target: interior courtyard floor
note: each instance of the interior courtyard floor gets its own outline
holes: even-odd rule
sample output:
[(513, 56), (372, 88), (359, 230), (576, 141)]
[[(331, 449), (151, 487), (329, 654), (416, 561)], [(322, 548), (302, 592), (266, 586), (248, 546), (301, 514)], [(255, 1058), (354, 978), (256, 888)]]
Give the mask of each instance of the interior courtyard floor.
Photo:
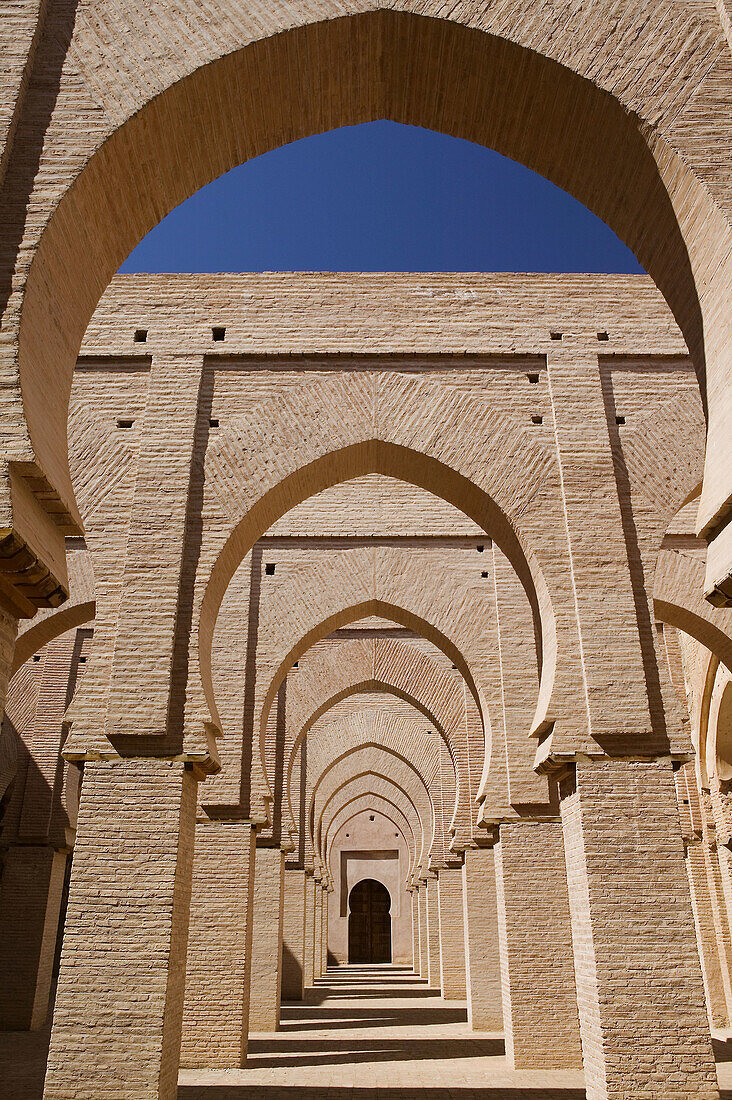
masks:
[[(307, 991), (304, 1002), (283, 1004), (279, 1032), (251, 1034), (246, 1068), (221, 1070), (180, 1070), (178, 1100), (413, 1100), (584, 1100), (583, 1074), (578, 1072), (535, 1070), (513, 1071), (507, 1067), (501, 1033), (477, 1033), (468, 1028), (465, 1002), (444, 1000), (408, 969), (395, 966), (345, 966), (331, 969)], [(35, 1032), (0, 1033), (0, 1095), (5, 1100), (40, 1100), (49, 1029)], [(714, 1041), (722, 1100), (732, 1100), (732, 1043), (719, 1036)]]

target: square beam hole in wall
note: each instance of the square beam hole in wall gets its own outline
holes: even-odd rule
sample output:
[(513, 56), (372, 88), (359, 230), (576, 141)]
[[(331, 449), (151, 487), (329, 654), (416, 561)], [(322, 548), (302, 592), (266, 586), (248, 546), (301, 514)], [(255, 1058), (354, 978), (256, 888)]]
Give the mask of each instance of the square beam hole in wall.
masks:
[(483, 579), (487, 579), (489, 575), (488, 571), (483, 571), (481, 572), (481, 576)]
[(117, 418), (116, 426), (121, 429), (128, 429), (133, 427), (134, 423), (134, 419), (130, 418)]
[(609, 340), (609, 335), (607, 331), (597, 331), (597, 340), (603, 342)]
[(148, 333), (147, 329), (140, 328), (135, 330), (134, 337), (134, 342), (139, 343), (144, 343), (147, 341)]
[(476, 548), (477, 552), (482, 553), (484, 552), (484, 546), (483, 544), (479, 544)]
[(214, 342), (221, 342), (225, 340), (226, 330), (224, 326), (212, 326), (212, 338)]
[(275, 573), (275, 563), (265, 563), (265, 575), (269, 576), (273, 576)]
[(550, 339), (554, 341), (561, 341), (563, 338), (563, 333), (558, 331), (550, 331)]
[(617, 425), (625, 425), (626, 423), (626, 417), (623, 415), (618, 415), (615, 419)]
[(531, 420), (532, 424), (539, 425), (543, 424), (543, 416), (536, 414), (538, 415), (532, 415)]
[(527, 376), (528, 382), (531, 384), (538, 384), (539, 380), (539, 373), (529, 373)]
[(219, 419), (217, 418), (210, 418), (209, 422), (209, 426), (212, 428), (218, 428), (219, 426)]

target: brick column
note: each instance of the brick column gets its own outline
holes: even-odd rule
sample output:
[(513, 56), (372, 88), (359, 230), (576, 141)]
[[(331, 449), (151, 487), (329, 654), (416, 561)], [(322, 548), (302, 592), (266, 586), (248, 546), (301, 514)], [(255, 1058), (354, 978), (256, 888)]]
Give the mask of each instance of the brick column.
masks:
[(561, 824), (557, 822), (527, 822), (500, 825), (500, 842), (495, 848), (497, 903), (501, 968), (502, 999), (507, 1062), (512, 1068), (580, 1068), (582, 1064), (566, 873)]
[(494, 852), (492, 848), (466, 849), (463, 870), (463, 889), (468, 1019), (473, 1030), (484, 1031), (503, 1030), (503, 1016)]
[(42, 1028), (46, 1021), (53, 968), (67, 856), (47, 845), (13, 845), (3, 855), (0, 879), (0, 972), (3, 976), (0, 985), (0, 1030), (22, 1030)]
[(304, 871), (297, 869), (286, 869), (284, 875), (283, 945), (282, 952), (282, 1000), (302, 1000), (304, 984), (304, 954), (306, 881)]
[(284, 853), (278, 848), (257, 847), (256, 851), (254, 888), (252, 958), (250, 985), (249, 1031), (277, 1031), (280, 1019), (280, 999), (284, 894)]
[(314, 979), (321, 978), (323, 972), (322, 961), (322, 890), (319, 883), (315, 881), (314, 897), (313, 901), (314, 907), (313, 926), (314, 948)]
[(305, 917), (304, 940), (304, 988), (313, 987), (315, 978), (315, 893), (317, 885), (312, 874), (307, 874), (305, 882)]
[(88, 761), (85, 765), (65, 933), (44, 1094), (45, 1100), (119, 1100), (120, 1096), (176, 1100), (192, 865), (197, 782), (183, 763), (140, 759), (109, 762)]
[(412, 927), (412, 950), (413, 970), (415, 974), (420, 975), (419, 925), (419, 897), (418, 892), (415, 888), (411, 888), (410, 892)]
[(447, 867), (439, 871), (437, 883), (438, 887), (440, 940), (440, 980), (443, 999), (466, 1000), (465, 932), (464, 927), (463, 886), (462, 867), (453, 868)]
[(428, 979), (430, 987), (440, 988), (440, 944), (439, 921), (439, 905), (437, 879), (435, 875), (428, 879), (426, 886), (426, 911)]
[[(11, 614), (0, 604), (0, 719), (5, 712), (5, 706), (18, 626), (18, 619)], [(2, 725), (0, 721), (0, 799), (3, 796), (14, 774), (15, 766), (15, 747), (12, 741), (5, 742)]]
[(420, 976), (429, 983), (429, 957), (427, 923), (427, 891), (425, 883), (420, 883), (418, 891), (419, 922), (420, 934)]
[(562, 808), (587, 1100), (632, 1097), (636, 1100), (717, 1100), (719, 1095), (706, 1014), (703, 987), (670, 762), (641, 763), (607, 759), (576, 764), (576, 791), (564, 794)]
[(328, 919), (329, 897), (329, 891), (324, 888), (322, 902), (322, 971), (324, 975), (328, 965)]
[(729, 934), (726, 916), (720, 904), (722, 900), (716, 849), (700, 838), (696, 843), (686, 840), (686, 867), (705, 991), (707, 1010), (710, 1026), (722, 1030), (727, 1030), (730, 1021), (729, 1004), (731, 1000), (729, 958), (727, 950)]
[(181, 1064), (187, 1067), (206, 1068), (238, 1068), (246, 1062), (249, 1022), (250, 976), (252, 952), (252, 913), (255, 831), (248, 821), (205, 820), (197, 824), (186, 979), (184, 1019)]

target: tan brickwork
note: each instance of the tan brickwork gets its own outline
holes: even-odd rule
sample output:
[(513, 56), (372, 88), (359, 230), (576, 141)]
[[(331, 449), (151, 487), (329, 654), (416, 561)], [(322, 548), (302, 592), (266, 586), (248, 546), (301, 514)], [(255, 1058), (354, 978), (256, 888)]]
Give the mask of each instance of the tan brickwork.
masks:
[(284, 853), (278, 848), (256, 847), (253, 905), (252, 957), (250, 979), (249, 1031), (276, 1031), (279, 1025), (282, 969), (284, 893)]
[[(670, 761), (649, 763), (602, 760), (577, 764), (577, 791), (563, 799), (562, 806), (579, 1011), (588, 1100), (624, 1095), (657, 1100), (686, 1097), (717, 1097), (717, 1087), (706, 1016), (703, 991)], [(642, 805), (645, 828), (638, 830), (633, 816)], [(633, 1037), (642, 1027), (645, 1041), (641, 1048)], [(662, 1063), (654, 1052), (665, 1050)]]
[(463, 892), (468, 1011), (468, 1021), (473, 1029), (480, 1031), (497, 1031), (503, 1029), (503, 1019), (500, 959), (494, 851), (491, 847), (466, 850), (463, 868)]
[(440, 961), (440, 986), (443, 998), (450, 1000), (466, 1000), (466, 975), (463, 897), (463, 873), (461, 867), (444, 867), (439, 870), (437, 883), (438, 893)]
[(304, 984), (305, 920), (305, 898), (306, 882), (305, 873), (298, 868), (285, 868), (284, 879), (283, 933), (282, 954), (282, 1000), (302, 1000)]
[(499, 937), (504, 1025), (507, 1059), (514, 1068), (540, 1067), (567, 1068), (580, 1067), (582, 1060), (572, 957), (572, 942), (561, 824), (556, 821), (501, 825), (499, 842), (495, 850)]
[(129, 760), (86, 763), (71, 886), (44, 1094), (45, 1100), (116, 1098), (176, 1100), (193, 857), (196, 785), (194, 774), (179, 762)]
[(216, 1068), (243, 1065), (246, 1059), (249, 1026), (250, 980), (252, 960), (253, 898), (255, 876), (255, 831), (247, 821), (198, 821), (196, 827), (190, 934), (188, 945), (181, 1065)]

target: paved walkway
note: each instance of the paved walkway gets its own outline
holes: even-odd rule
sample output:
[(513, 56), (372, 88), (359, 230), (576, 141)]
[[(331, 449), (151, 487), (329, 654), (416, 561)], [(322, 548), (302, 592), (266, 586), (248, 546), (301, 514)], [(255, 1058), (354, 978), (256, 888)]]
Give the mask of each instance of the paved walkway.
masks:
[[(222, 1071), (181, 1070), (177, 1100), (585, 1100), (581, 1073), (566, 1072), (512, 1071), (507, 1068), (501, 1035), (469, 1031), (464, 1003), (440, 999), (409, 971), (395, 967), (344, 967), (330, 970), (301, 1003), (283, 1006), (280, 1032), (252, 1036), (247, 1068)], [(26, 1033), (0, 1033), (0, 1097), (4, 1100), (41, 1100), (48, 1031)], [(719, 1037), (715, 1041), (722, 1100), (732, 1100), (732, 1045)]]
[(575, 1072), (514, 1072), (507, 1068), (501, 1034), (473, 1032), (468, 1028), (465, 1003), (444, 1001), (408, 970), (389, 966), (378, 967), (352, 966), (332, 969), (308, 991), (305, 1003), (283, 1006), (280, 1032), (250, 1037), (247, 1068), (227, 1071), (180, 1071), (178, 1100), (339, 1100), (473, 1100), (584, 1100), (583, 1074)]

